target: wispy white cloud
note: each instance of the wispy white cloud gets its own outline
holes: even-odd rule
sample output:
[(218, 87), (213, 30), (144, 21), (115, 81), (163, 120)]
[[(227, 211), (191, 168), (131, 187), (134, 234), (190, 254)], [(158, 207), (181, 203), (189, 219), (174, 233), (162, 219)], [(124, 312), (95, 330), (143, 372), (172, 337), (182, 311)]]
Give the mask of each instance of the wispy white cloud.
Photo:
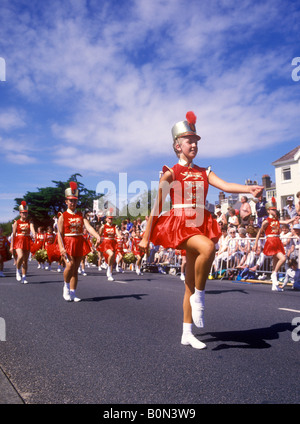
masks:
[[(291, 46), (289, 27), (295, 31), (299, 14), (296, 9), (287, 11), (280, 1), (253, 2), (217, 1), (206, 2), (175, 0), (139, 0), (128, 2), (87, 2), (82, 0), (72, 3), (72, 7), (66, 2), (54, 1), (41, 8), (41, 2), (35, 2), (19, 11), (17, 2), (5, 1), (4, 16), (10, 24), (0, 29), (0, 35), (7, 36), (14, 22), (12, 34), (8, 40), (9, 61), (14, 70), (12, 80), (16, 90), (32, 105), (48, 103), (50, 119), (45, 119), (43, 123), (52, 131), (53, 161), (67, 168), (98, 171), (100, 165), (103, 172), (117, 171), (171, 152), (171, 127), (175, 121), (183, 119), (186, 111), (193, 108), (198, 116), (198, 130), (202, 136), (201, 151), (202, 156), (219, 157), (228, 156), (292, 139), (300, 132), (297, 114), (298, 98), (293, 91), (290, 75)], [(19, 153), (14, 155), (8, 150), (7, 160), (17, 163), (29, 163), (34, 159), (21, 147)], [(2, 125), (13, 126), (13, 116), (10, 123), (4, 119)], [(54, 112), (55, 108), (62, 111), (58, 119)], [(279, 20), (286, 25), (278, 27)]]

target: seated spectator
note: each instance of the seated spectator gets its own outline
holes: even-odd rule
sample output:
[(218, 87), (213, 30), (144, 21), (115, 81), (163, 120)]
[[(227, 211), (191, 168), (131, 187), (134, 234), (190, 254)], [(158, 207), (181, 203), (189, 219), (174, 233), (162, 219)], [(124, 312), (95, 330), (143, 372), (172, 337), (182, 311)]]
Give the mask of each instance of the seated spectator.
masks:
[(296, 260), (297, 259), (290, 259), (288, 262), (288, 268), (284, 279), (283, 284), (281, 288), (284, 289), (288, 283), (289, 282), (293, 283), (292, 284), (293, 289), (294, 287), (296, 273), (298, 269), (298, 264)]
[(291, 258), (289, 259), (295, 259), (298, 263), (299, 258), (299, 254), (300, 238), (300, 224), (294, 224), (291, 233), (292, 231), (292, 244), (289, 257)]
[(222, 227), (222, 234), (218, 241), (218, 243), (216, 247), (217, 248), (215, 258), (213, 265), (213, 271), (217, 273), (220, 269), (220, 265), (222, 269), (222, 262), (225, 262), (227, 265), (227, 254), (228, 244), (227, 242), (229, 237), (227, 231), (227, 227), (226, 225)]
[(237, 256), (238, 262), (236, 266), (236, 268), (238, 268), (242, 267), (246, 260), (247, 256), (250, 251), (250, 246), (249, 241), (246, 236), (246, 229), (242, 227), (241, 226), (238, 230), (238, 238), (237, 236), (238, 242), (238, 247)]
[(221, 227), (221, 228), (225, 225), (227, 225), (227, 221), (226, 217), (224, 213), (222, 213), (220, 205), (217, 205), (215, 210), (216, 218), (217, 221)]
[(227, 253), (228, 253), (227, 258), (227, 267), (229, 267), (229, 262), (231, 267), (235, 267), (236, 263), (236, 259), (238, 248), (238, 240), (236, 237), (236, 230), (234, 227), (230, 226), (228, 230), (228, 236), (229, 234)]

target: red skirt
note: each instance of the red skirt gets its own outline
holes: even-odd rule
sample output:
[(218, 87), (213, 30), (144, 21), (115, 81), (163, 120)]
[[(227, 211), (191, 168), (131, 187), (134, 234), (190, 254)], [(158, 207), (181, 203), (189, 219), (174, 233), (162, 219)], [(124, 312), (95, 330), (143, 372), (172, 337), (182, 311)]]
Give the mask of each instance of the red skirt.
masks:
[(33, 256), (38, 250), (42, 249), (43, 243), (43, 241), (36, 240), (35, 242), (31, 244), (31, 249), (30, 249)]
[(264, 246), (263, 253), (267, 256), (271, 256), (275, 255), (280, 252), (284, 254), (285, 256), (285, 252), (284, 247), (279, 237), (267, 237), (267, 239)]
[(197, 224), (200, 219), (195, 210), (190, 208), (177, 210), (175, 215), (175, 209), (171, 209), (169, 213), (159, 217), (155, 223), (150, 238), (151, 242), (155, 245), (161, 245), (166, 248), (180, 249), (180, 245), (189, 238), (195, 235), (203, 235), (215, 242), (216, 244), (221, 235), (220, 225), (217, 222), (207, 210), (204, 210), (204, 216), (200, 223), (201, 225), (197, 226)]
[(31, 240), (30, 236), (16, 236), (13, 243), (14, 247), (12, 248), (17, 249), (27, 250), (30, 251), (33, 244), (32, 239)]
[(54, 244), (47, 245), (46, 249), (49, 262), (51, 263), (56, 261), (57, 262), (60, 260), (61, 256), (59, 245), (56, 243), (52, 243)]
[(100, 251), (104, 253), (108, 250), (116, 251), (117, 245), (117, 241), (114, 239), (104, 239), (100, 246)]
[(66, 251), (69, 256), (77, 257), (81, 257), (85, 256), (92, 251), (87, 240), (82, 236), (66, 236), (68, 237), (64, 237), (64, 246)]

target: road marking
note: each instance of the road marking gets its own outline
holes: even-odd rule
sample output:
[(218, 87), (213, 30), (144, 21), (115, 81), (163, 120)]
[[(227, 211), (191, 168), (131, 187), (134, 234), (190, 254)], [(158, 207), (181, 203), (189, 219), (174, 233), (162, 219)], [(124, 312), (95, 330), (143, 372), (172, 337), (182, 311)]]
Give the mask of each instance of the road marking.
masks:
[(115, 280), (113, 281), (121, 284), (129, 284), (127, 282), (118, 280)]
[(300, 310), (297, 310), (285, 308), (279, 308), (277, 309), (282, 310), (292, 312), (300, 313)]

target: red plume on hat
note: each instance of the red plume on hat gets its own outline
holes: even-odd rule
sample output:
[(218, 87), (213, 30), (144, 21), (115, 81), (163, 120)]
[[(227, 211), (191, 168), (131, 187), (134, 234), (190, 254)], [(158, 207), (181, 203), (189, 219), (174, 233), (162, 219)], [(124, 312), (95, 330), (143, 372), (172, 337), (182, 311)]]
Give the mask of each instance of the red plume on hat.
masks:
[(69, 184), (71, 186), (65, 190), (65, 197), (69, 199), (77, 199), (78, 197), (78, 187), (76, 182), (71, 181)]
[(107, 212), (107, 218), (111, 218), (109, 217), (113, 218), (113, 214), (114, 210), (111, 206)]
[(75, 193), (77, 189), (77, 184), (76, 182), (72, 182), (72, 181), (68, 184), (70, 184), (70, 188), (71, 188), (73, 194), (75, 194)]
[(195, 126), (197, 119), (197, 118), (193, 111), (188, 111), (186, 114), (186, 118), (192, 131), (196, 131)]
[(21, 201), (21, 203), (19, 207), (19, 211), (21, 212), (28, 211), (27, 205), (26, 201), (22, 200), (24, 201)]
[(277, 209), (277, 206), (275, 197), (273, 197), (266, 203), (265, 208), (268, 209)]

